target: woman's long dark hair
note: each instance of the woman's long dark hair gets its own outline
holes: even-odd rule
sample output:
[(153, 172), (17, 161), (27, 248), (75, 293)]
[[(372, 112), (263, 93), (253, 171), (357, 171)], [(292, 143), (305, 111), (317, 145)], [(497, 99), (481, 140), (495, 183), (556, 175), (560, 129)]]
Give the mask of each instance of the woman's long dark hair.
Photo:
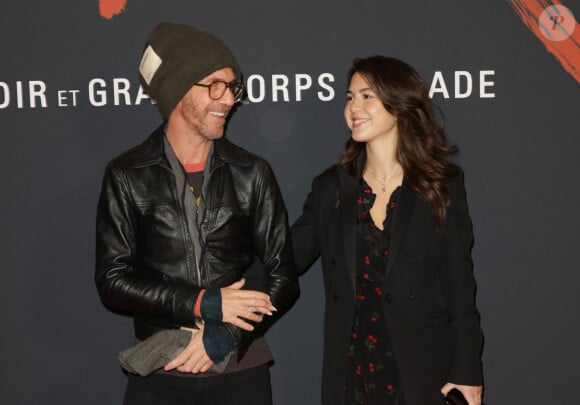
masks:
[[(433, 206), (437, 224), (442, 225), (445, 220), (446, 208), (449, 204), (449, 195), (445, 182), (460, 172), (459, 167), (449, 162), (448, 157), (457, 152), (456, 146), (448, 145), (446, 136), (434, 113), (433, 103), (422, 79), (415, 69), (406, 63), (395, 58), (380, 56), (374, 56), (362, 59), (355, 59), (348, 75), (348, 83), (356, 72), (363, 76), (383, 103), (386, 110), (397, 118), (399, 136), (396, 156), (403, 169), (405, 178), (410, 187), (424, 197)], [(350, 138), (347, 144), (339, 163), (352, 175), (356, 177), (355, 161), (365, 147), (365, 143), (356, 142)]]

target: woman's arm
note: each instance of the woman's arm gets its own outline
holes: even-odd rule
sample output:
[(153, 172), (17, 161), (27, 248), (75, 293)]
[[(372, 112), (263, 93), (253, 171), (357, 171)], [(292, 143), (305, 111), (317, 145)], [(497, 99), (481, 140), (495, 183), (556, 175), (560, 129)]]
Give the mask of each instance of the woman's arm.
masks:
[(459, 385), (476, 386), (482, 386), (482, 374), (481, 355), (483, 343), (483, 335), (480, 327), (479, 316), (475, 302), (476, 284), (473, 272), (473, 264), (471, 256), (471, 251), (473, 243), (473, 234), (472, 223), (469, 215), (463, 177), (462, 173), (448, 184), (451, 201), (446, 214), (446, 220), (444, 228), (441, 273), (443, 290), (447, 303), (453, 336), (453, 353), (449, 375), (449, 382)]
[(292, 242), (293, 244), (294, 258), (299, 274), (306, 272), (309, 268), (318, 258), (320, 254), (320, 235), (319, 192), (318, 184), (320, 178), (315, 178), (312, 183), (311, 190), (306, 199), (301, 216), (295, 221), (291, 228)]

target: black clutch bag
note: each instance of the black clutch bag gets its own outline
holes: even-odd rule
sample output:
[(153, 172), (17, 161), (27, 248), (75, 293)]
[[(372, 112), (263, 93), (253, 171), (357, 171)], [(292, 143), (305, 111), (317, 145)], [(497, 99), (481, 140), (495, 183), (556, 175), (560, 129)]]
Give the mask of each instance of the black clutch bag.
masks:
[(455, 388), (448, 392), (448, 394), (444, 397), (444, 401), (443, 404), (446, 405), (468, 405), (468, 403), (461, 392), (457, 389)]

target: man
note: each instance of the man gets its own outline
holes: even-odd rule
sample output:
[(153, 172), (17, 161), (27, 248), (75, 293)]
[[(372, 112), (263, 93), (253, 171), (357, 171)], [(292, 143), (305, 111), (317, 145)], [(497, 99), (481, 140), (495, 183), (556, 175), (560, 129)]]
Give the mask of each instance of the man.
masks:
[[(109, 163), (105, 173), (97, 212), (96, 282), (101, 299), (108, 308), (133, 315), (136, 338), (146, 347), (137, 357), (136, 370), (158, 353), (163, 360), (173, 342), (161, 333), (188, 333), (186, 344), (159, 365), (162, 369), (146, 377), (129, 374), (124, 404), (155, 404), (272, 404), (268, 364), (272, 358), (263, 336), (267, 328), (293, 304), (299, 292), (294, 266), (286, 210), (272, 170), (266, 162), (222, 138), (228, 114), (243, 95), (240, 68), (230, 49), (215, 36), (185, 25), (161, 23), (150, 34), (139, 65), (141, 84), (150, 97), (155, 100), (165, 122), (142, 143)], [(255, 280), (254, 290), (243, 290), (245, 278)]]

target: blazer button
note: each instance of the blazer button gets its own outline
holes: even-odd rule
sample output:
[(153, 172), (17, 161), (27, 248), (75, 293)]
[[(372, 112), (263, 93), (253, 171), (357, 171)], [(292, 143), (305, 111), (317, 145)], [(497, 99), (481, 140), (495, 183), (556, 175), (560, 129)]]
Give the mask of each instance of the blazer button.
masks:
[(387, 293), (385, 299), (386, 297), (386, 301), (389, 303), (392, 302), (392, 297), (390, 293)]
[(334, 267), (335, 263), (336, 263), (334, 258), (331, 259), (331, 263)]
[(415, 297), (415, 293), (414, 291), (410, 291), (408, 295), (409, 300), (413, 300)]
[(339, 297), (338, 296), (337, 294), (333, 294), (332, 299), (333, 301), (337, 301)]

